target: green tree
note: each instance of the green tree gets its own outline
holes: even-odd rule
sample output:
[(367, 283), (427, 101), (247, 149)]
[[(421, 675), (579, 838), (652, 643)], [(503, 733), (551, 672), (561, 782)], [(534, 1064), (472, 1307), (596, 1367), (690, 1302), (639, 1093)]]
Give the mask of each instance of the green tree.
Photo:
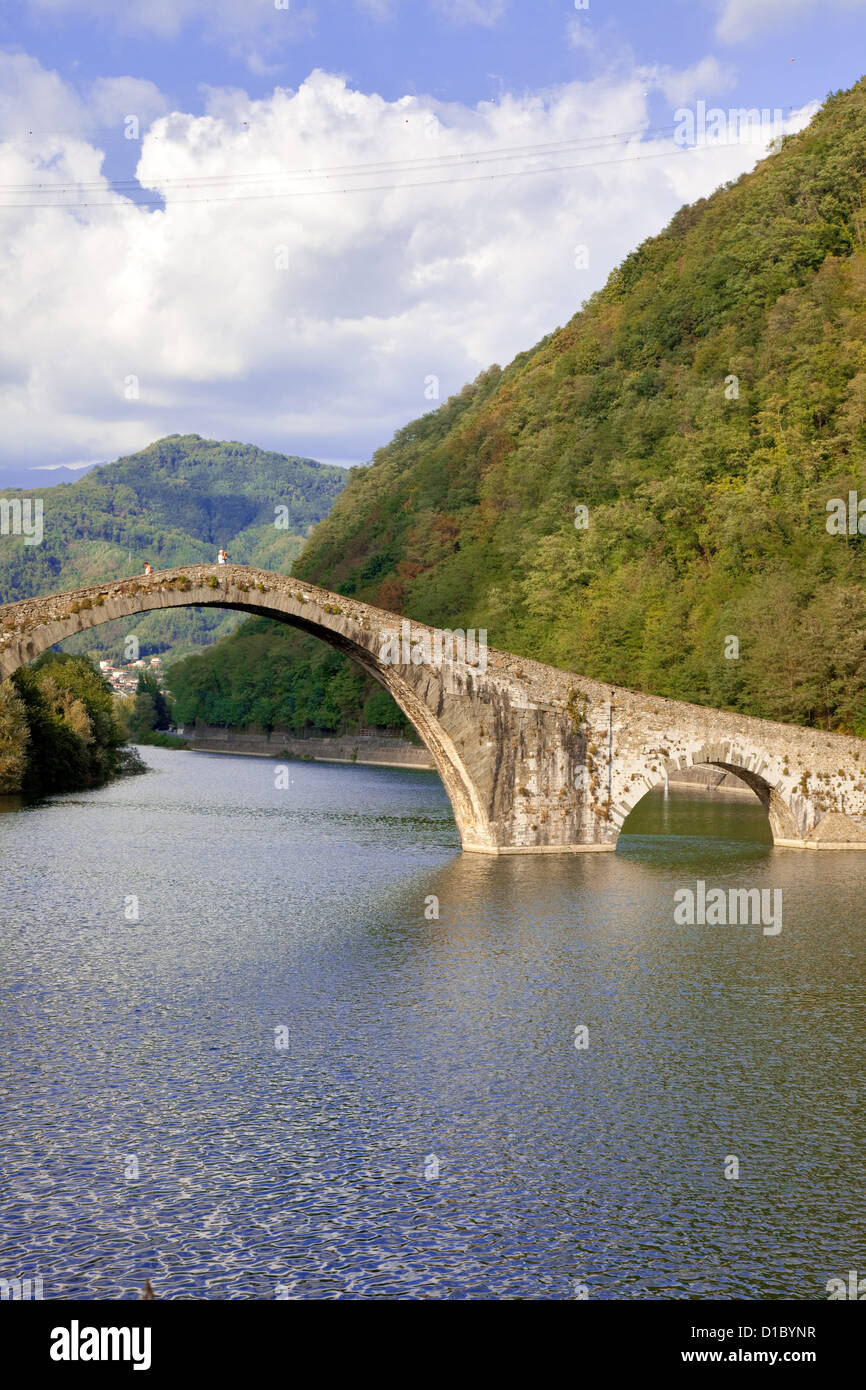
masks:
[(0, 795), (19, 791), (23, 783), (27, 768), (27, 757), (30, 735), (25, 706), (11, 682), (7, 680), (0, 684)]
[(18, 789), (34, 793), (75, 790), (100, 784), (121, 770), (124, 731), (115, 717), (111, 687), (87, 659), (49, 651), (31, 666), (19, 668), (8, 682), (27, 725), (26, 758)]

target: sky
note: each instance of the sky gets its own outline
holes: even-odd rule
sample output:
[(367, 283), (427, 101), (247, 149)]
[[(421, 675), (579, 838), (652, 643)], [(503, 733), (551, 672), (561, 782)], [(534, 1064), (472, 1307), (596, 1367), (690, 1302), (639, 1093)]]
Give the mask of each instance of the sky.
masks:
[[(503, 364), (570, 319), (629, 251), (665, 226), (677, 210), (754, 166), (777, 135), (803, 128), (828, 92), (852, 85), (866, 70), (866, 0), (416, 0), (0, 0), (0, 485), (51, 484), (59, 468), (112, 460), (171, 433), (196, 433), (344, 464), (365, 462), (403, 425), (441, 403), (494, 362)], [(728, 113), (743, 107), (768, 113), (745, 132)], [(703, 139), (699, 104), (726, 114)]]

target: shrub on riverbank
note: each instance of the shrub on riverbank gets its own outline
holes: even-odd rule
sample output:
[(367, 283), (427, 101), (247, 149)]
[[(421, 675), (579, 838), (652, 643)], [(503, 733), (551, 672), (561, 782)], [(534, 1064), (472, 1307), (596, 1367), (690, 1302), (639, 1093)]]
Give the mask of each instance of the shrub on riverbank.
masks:
[(142, 774), (151, 770), (141, 757), (136, 748), (129, 746), (124, 746), (119, 750), (118, 765), (115, 775), (119, 777)]
[(153, 730), (140, 735), (135, 735), (135, 742), (145, 746), (154, 746), (163, 748), (178, 749), (184, 750), (189, 748), (189, 742), (184, 738)]
[(30, 736), (24, 705), (10, 681), (6, 681), (0, 687), (0, 794), (15, 792), (20, 789), (27, 767), (27, 753)]
[(26, 792), (36, 794), (78, 790), (101, 784), (128, 769), (122, 747), (127, 734), (115, 717), (111, 687), (87, 658), (48, 652), (30, 667), (22, 667), (0, 687), (0, 793)]

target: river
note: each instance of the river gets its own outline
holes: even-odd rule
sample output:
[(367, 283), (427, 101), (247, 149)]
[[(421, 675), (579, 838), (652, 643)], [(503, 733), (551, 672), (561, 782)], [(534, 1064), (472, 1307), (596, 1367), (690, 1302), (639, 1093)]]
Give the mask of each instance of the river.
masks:
[[(863, 1105), (866, 854), (775, 851), (758, 802), (680, 791), (640, 802), (616, 853), (492, 858), (462, 854), (446, 794), (433, 773), (291, 762), (285, 787), (269, 760), (142, 749), (153, 772), (88, 793), (0, 805), (3, 996), (0, 1278), (42, 1277), (45, 1298), (134, 1298), (148, 1277), (159, 1298), (823, 1299), (828, 1279), (866, 1268)], [(698, 885), (781, 890), (782, 927), (676, 925), (674, 893)]]

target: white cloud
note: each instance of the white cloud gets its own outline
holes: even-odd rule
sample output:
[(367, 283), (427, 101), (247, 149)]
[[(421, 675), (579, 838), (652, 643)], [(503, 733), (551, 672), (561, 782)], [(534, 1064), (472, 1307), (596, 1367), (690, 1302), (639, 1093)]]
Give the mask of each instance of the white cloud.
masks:
[(75, 472), (93, 467), (93, 460), (88, 460), (83, 462), (78, 461), (68, 462), (58, 464), (36, 465), (32, 471), (39, 472), (52, 472), (61, 468), (65, 468)]
[(26, 0), (35, 18), (57, 24), (65, 20), (89, 20), (126, 34), (174, 40), (191, 27), (198, 26), (206, 39), (222, 43), (232, 55), (243, 59), (252, 71), (260, 74), (278, 72), (287, 46), (294, 40), (311, 32), (315, 21), (315, 5), (301, 0), (291, 0), (288, 8), (277, 9), (273, 0), (136, 0), (132, 3), (120, 3), (116, 0)]
[(0, 139), (26, 136), (30, 142), (42, 136), (91, 137), (112, 127), (120, 129), (127, 114), (136, 114), (142, 126), (167, 109), (164, 97), (152, 82), (127, 76), (96, 80), (84, 97), (80, 97), (54, 73), (45, 71), (35, 59), (24, 54), (9, 54), (0, 51)]
[(355, 0), (356, 7), (376, 20), (385, 20), (393, 17), (397, 0)]
[[(131, 4), (110, 0), (27, 0), (30, 10), (43, 19), (58, 20), (74, 16), (96, 20), (128, 32), (148, 33), (163, 38), (175, 38), (191, 24), (200, 23), (211, 36), (247, 35), (265, 30), (273, 40), (292, 36), (313, 22), (314, 8), (304, 6), (301, 0), (291, 0), (287, 8), (277, 10), (274, 0), (137, 0)], [(508, 0), (427, 0), (430, 5), (452, 23), (491, 26), (497, 23), (508, 7)], [(356, 7), (378, 21), (390, 18), (402, 0), (355, 0)], [(417, 5), (418, 0), (410, 0), (411, 5)]]
[(824, 14), (830, 8), (865, 8), (866, 0), (721, 0), (721, 10), (716, 27), (716, 34), (723, 42), (736, 43), (774, 26), (789, 27), (792, 20), (812, 14)]
[(107, 126), (121, 126), (129, 114), (135, 114), (141, 124), (147, 124), (156, 116), (165, 112), (167, 105), (165, 98), (156, 85), (148, 80), (130, 77), (100, 78), (90, 88), (88, 104), (96, 118)]
[(434, 8), (438, 10), (451, 22), (457, 24), (478, 24), (490, 27), (496, 24), (503, 15), (507, 7), (507, 0), (433, 0)]
[(77, 16), (113, 24), (127, 31), (152, 33), (161, 37), (176, 37), (183, 27), (192, 21), (201, 20), (225, 30), (247, 29), (262, 22), (267, 10), (269, 19), (276, 11), (272, 0), (137, 0), (132, 4), (117, 4), (115, 0), (28, 0), (29, 8), (39, 17), (56, 20)]
[[(4, 419), (0, 463), (37, 464), (117, 456), (173, 431), (245, 440), (318, 457), (363, 459), (397, 427), (434, 406), (424, 395), (425, 377), (438, 375), (442, 400), (495, 360), (503, 364), (569, 317), (628, 251), (667, 222), (675, 210), (750, 167), (760, 151), (736, 145), (681, 152), (670, 142), (634, 137), (611, 148), (610, 132), (647, 130), (653, 92), (688, 90), (710, 75), (646, 69), (468, 107), (417, 96), (391, 101), (354, 90), (339, 76), (314, 71), (296, 91), (280, 90), (257, 102), (239, 90), (209, 90), (204, 115), (165, 114), (143, 129), (137, 178), (169, 201), (163, 210), (134, 207), (105, 183), (99, 146), (78, 134), (11, 137), (0, 143), (0, 185), (48, 183), (56, 192), (0, 194), (0, 204), (62, 202), (71, 181), (91, 184), (87, 208), (8, 207), (0, 213), (0, 407)], [(92, 115), (57, 79), (29, 58), (0, 56), (0, 129), (19, 131), (22, 112), (39, 114), (41, 128), (75, 133)], [(157, 103), (155, 91), (111, 85), (98, 89), (105, 113), (122, 109), (131, 95)], [(517, 146), (581, 141), (535, 162), (524, 156), (485, 161)], [(560, 171), (489, 177), (544, 164)], [(575, 268), (577, 245), (589, 247), (589, 269)], [(298, 178), (274, 178), (281, 171), (302, 171)]]
[(569, 48), (579, 51), (592, 52), (597, 48), (597, 39), (596, 32), (588, 22), (576, 16), (570, 16), (566, 24), (566, 40)]
[(29, 132), (78, 132), (84, 123), (84, 114), (80, 100), (62, 81), (58, 74), (44, 70), (37, 60), (25, 54), (8, 54), (0, 51), (0, 137), (29, 136)]
[(736, 81), (735, 71), (728, 65), (723, 65), (713, 56), (708, 56), (686, 69), (675, 71), (666, 69), (660, 74), (659, 85), (667, 101), (675, 108), (698, 98), (715, 97), (722, 92), (732, 89)]

